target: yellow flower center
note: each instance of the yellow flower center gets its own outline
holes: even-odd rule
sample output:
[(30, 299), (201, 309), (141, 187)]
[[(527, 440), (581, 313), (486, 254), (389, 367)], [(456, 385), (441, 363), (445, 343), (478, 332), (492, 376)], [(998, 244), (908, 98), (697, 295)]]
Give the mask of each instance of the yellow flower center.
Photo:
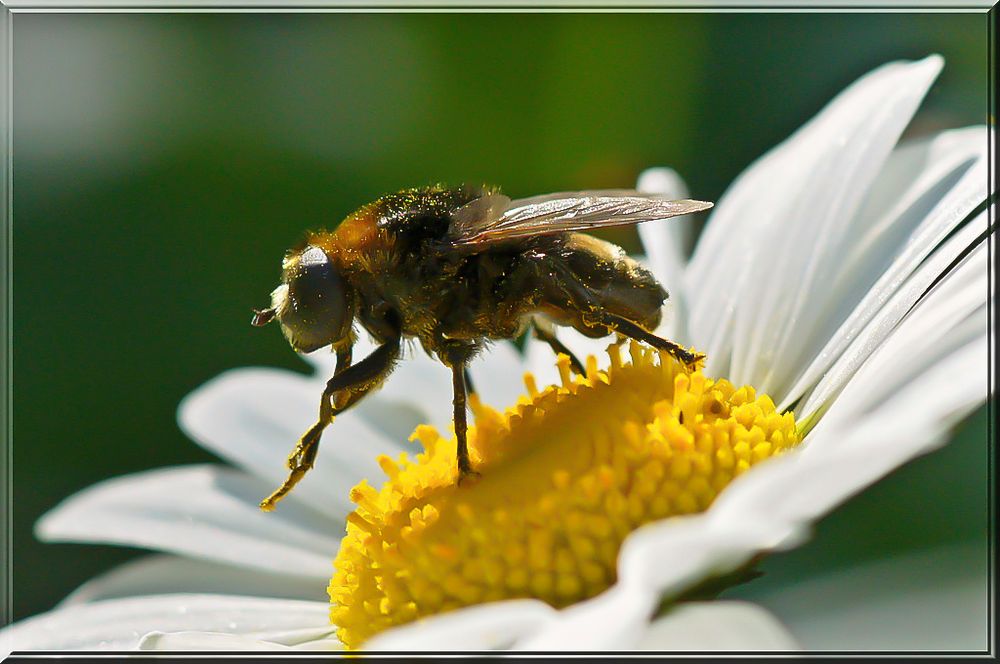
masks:
[(563, 383), (538, 392), (533, 375), (524, 375), (528, 393), (503, 414), (471, 400), (476, 423), (468, 437), (472, 462), (482, 477), (457, 486), (455, 438), (445, 439), (432, 426), (418, 426), (413, 435), (425, 448), (414, 460), (378, 458), (389, 480), (378, 491), (363, 480), (350, 494), (358, 508), (347, 519), (347, 533), (334, 562), (335, 572), (330, 584), (331, 619), (344, 646), (354, 649), (380, 630), (425, 616), (487, 601), (532, 597), (559, 607), (596, 595), (615, 582), (617, 553), (624, 538), (639, 526), (666, 517), (705, 510), (730, 481), (756, 463), (787, 450), (799, 442), (793, 415), (777, 413), (770, 397), (686, 370), (668, 356), (632, 343), (630, 363), (622, 363), (618, 344), (609, 347), (609, 371), (598, 370), (595, 358), (587, 358), (587, 376), (570, 378), (568, 357), (557, 360)]

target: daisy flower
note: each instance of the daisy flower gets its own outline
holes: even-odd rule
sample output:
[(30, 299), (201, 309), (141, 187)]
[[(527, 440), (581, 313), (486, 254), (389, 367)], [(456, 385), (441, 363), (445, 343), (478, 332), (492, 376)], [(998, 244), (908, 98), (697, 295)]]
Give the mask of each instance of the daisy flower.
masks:
[[(640, 345), (611, 346), (561, 331), (563, 343), (588, 358), (586, 376), (572, 377), (565, 357), (554, 363), (546, 346), (530, 341), (524, 356), (499, 343), (471, 370), (480, 389), (469, 448), (484, 476), (471, 486), (454, 487), (454, 441), (449, 432), (449, 372), (422, 355), (403, 362), (385, 386), (331, 426), (317, 467), (272, 515), (259, 512), (257, 502), (284, 479), (287, 448), (312, 421), (314, 402), (334, 364), (328, 353), (311, 354), (312, 375), (256, 368), (229, 371), (195, 391), (180, 405), (180, 424), (193, 439), (232, 464), (165, 468), (112, 479), (69, 498), (38, 522), (37, 534), (45, 540), (114, 543), (161, 551), (86, 583), (55, 609), (0, 631), (7, 649), (133, 648), (194, 649), (368, 648), (373, 649), (794, 649), (798, 645), (771, 615), (747, 602), (669, 602), (707, 579), (738, 571), (763, 553), (793, 547), (807, 538), (811, 523), (902, 464), (945, 443), (952, 427), (988, 398), (987, 159), (988, 130), (978, 126), (899, 143), (899, 138), (943, 65), (940, 56), (887, 64), (853, 83), (801, 129), (749, 167), (719, 200), (689, 259), (687, 221), (646, 224), (639, 229), (650, 268), (671, 291), (672, 308), (660, 333), (708, 354), (704, 369), (691, 373)], [(638, 188), (682, 197), (683, 182), (669, 169), (644, 172)]]

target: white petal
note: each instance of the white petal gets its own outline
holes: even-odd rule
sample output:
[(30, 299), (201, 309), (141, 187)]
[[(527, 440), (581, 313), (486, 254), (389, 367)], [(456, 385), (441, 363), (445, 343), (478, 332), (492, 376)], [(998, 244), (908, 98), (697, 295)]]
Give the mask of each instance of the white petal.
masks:
[(686, 298), (691, 308), (690, 332), (699, 348), (708, 353), (708, 369), (712, 374), (727, 370), (731, 380), (771, 391), (764, 381), (768, 369), (781, 358), (772, 355), (785, 330), (805, 331), (798, 315), (807, 295), (826, 271), (833, 248), (839, 246), (844, 225), (838, 222), (851, 216), (943, 63), (940, 57), (933, 56), (915, 63), (890, 63), (866, 75), (842, 92), (815, 118), (741, 174), (719, 202), (696, 249), (686, 277)]
[[(440, 407), (450, 403), (450, 381), (446, 379), (447, 374), (418, 348), (405, 346), (403, 359), (388, 380), (362, 400), (350, 412), (338, 418), (342, 425), (345, 420), (357, 418), (380, 436), (398, 442), (406, 441), (415, 426), (421, 423), (449, 422), (450, 410)], [(325, 386), (335, 369), (335, 356), (328, 347), (300, 356), (314, 367), (314, 373), (306, 378), (310, 383), (311, 397), (307, 401), (314, 409)], [(354, 343), (353, 354), (356, 362), (372, 353), (377, 346), (363, 333)]]
[[(960, 390), (950, 390), (947, 394), (960, 394), (971, 402), (979, 403), (986, 399), (988, 391), (987, 375), (975, 366), (971, 370), (961, 367), (967, 373), (947, 375), (951, 365), (936, 366), (944, 355), (965, 356), (970, 364), (988, 366), (988, 342), (986, 334), (988, 323), (987, 308), (984, 304), (959, 322), (948, 326), (944, 334), (936, 335), (937, 343), (899, 345), (881, 349), (848, 384), (826, 414), (822, 416), (815, 428), (816, 433), (848, 426), (854, 420), (867, 418), (872, 412), (885, 413), (881, 405), (883, 401), (894, 399), (897, 394), (906, 389), (916, 373), (932, 367), (926, 374), (938, 376), (938, 384), (950, 381), (962, 383)], [(878, 361), (891, 359), (896, 354), (902, 355), (908, 363), (895, 365)], [(931, 393), (919, 400), (934, 400), (939, 395)], [(935, 383), (929, 382), (929, 386), (936, 387)], [(979, 379), (979, 384), (970, 382)]]
[[(962, 252), (966, 251), (979, 234), (986, 229), (986, 212), (960, 230), (929, 258), (877, 309), (867, 299), (832, 337), (829, 344), (816, 358), (778, 407), (783, 409), (788, 407), (793, 399), (797, 399), (815, 378), (819, 369), (829, 367), (812, 389), (806, 391), (806, 397), (795, 410), (801, 419), (810, 416), (832, 400), (865, 361), (876, 351), (916, 302)], [(985, 285), (985, 272), (982, 279)]]
[(222, 632), (193, 631), (165, 632), (156, 631), (147, 634), (139, 641), (138, 650), (189, 651), (273, 651), (304, 650), (343, 650), (342, 646), (332, 635), (335, 629), (328, 624), (321, 627), (317, 627), (242, 634), (234, 634)]
[(155, 631), (147, 634), (141, 639), (138, 645), (138, 650), (161, 650), (178, 652), (189, 651), (210, 651), (214, 650), (237, 651), (264, 651), (293, 650), (289, 646), (263, 641), (250, 636), (236, 635), (214, 632), (187, 631), (166, 633)]
[(59, 609), (18, 622), (0, 631), (3, 650), (133, 650), (145, 634), (156, 631), (164, 632), (198, 630), (243, 634), (265, 633), (283, 630), (314, 629), (330, 629), (327, 603), (217, 595), (174, 594), (101, 601)]
[(548, 345), (530, 336), (525, 351), (525, 369), (533, 374), (539, 389), (543, 389), (547, 386), (562, 383), (556, 364), (556, 356)]
[(177, 593), (205, 593), (327, 601), (326, 583), (315, 577), (303, 577), (252, 569), (206, 560), (167, 555), (148, 555), (128, 562), (84, 583), (59, 603), (60, 608), (88, 602), (132, 596)]
[(984, 651), (988, 648), (989, 584), (989, 558), (986, 543), (959, 543), (927, 550), (920, 550), (840, 569), (763, 593), (742, 592), (774, 612), (805, 648), (812, 650), (831, 650)]
[[(411, 342), (404, 345), (402, 357), (389, 377), (378, 389), (366, 397), (354, 410), (369, 427), (394, 439), (406, 440), (416, 423), (429, 423), (441, 429), (450, 424), (452, 390), (450, 372), (440, 362), (427, 355), (417, 342)], [(317, 403), (323, 386), (333, 373), (335, 365), (334, 356), (328, 348), (301, 356), (315, 367), (315, 374), (309, 378), (315, 385), (312, 399)], [(355, 361), (370, 354), (378, 346), (364, 333), (358, 336), (353, 349)]]
[(786, 628), (767, 610), (753, 603), (738, 601), (715, 601), (711, 602), (685, 602), (677, 605), (651, 623), (637, 646), (641, 650), (676, 651), (783, 651), (800, 650), (799, 646)]
[(344, 650), (343, 645), (332, 635), (325, 638), (322, 638), (297, 644), (293, 647), (297, 650), (326, 651), (337, 650)]
[[(603, 368), (607, 366), (609, 362), (606, 351), (607, 347), (615, 340), (612, 336), (596, 338), (587, 337), (572, 328), (556, 326), (556, 336), (580, 361), (585, 363), (588, 356), (593, 355), (597, 360), (598, 366)], [(526, 354), (526, 361), (527, 367), (536, 377), (539, 388), (552, 384), (560, 384), (559, 374), (555, 364), (556, 356), (551, 349), (545, 344), (536, 340), (532, 340)]]
[(645, 170), (639, 175), (636, 187), (637, 191), (647, 194), (657, 194), (665, 198), (686, 199), (689, 195), (689, 190), (684, 180), (674, 169), (666, 167), (653, 167)]
[[(380, 391), (365, 397), (345, 414), (338, 416), (327, 432), (326, 438), (331, 438), (331, 446), (320, 452), (320, 459), (324, 459), (332, 447), (338, 445), (342, 439), (337, 433), (338, 425), (343, 425), (348, 416), (359, 421), (370, 429), (378, 432), (378, 445), (362, 445), (360, 439), (352, 440), (349, 446), (353, 449), (342, 451), (345, 455), (349, 453), (362, 457), (356, 471), (348, 471), (359, 478), (365, 478), (374, 483), (385, 479), (384, 474), (374, 469), (379, 454), (384, 453), (396, 457), (401, 451), (418, 452), (421, 448), (408, 440), (418, 424), (441, 422), (443, 409), (450, 411), (451, 397), (435, 398), (430, 395), (425, 399), (417, 399), (418, 390), (397, 398), (394, 394), (384, 394)], [(438, 416), (429, 415), (433, 411), (438, 411)], [(398, 385), (403, 381), (400, 375), (400, 381), (392, 381)]]
[[(322, 389), (315, 379), (281, 370), (246, 368), (225, 372), (185, 397), (179, 408), (179, 423), (184, 432), (204, 447), (267, 481), (271, 493), (287, 476), (286, 458), (302, 434), (314, 423)], [(284, 502), (301, 501), (317, 507), (325, 513), (342, 517), (352, 508), (348, 499), (349, 489), (364, 477), (374, 482), (385, 478), (375, 458), (383, 453), (393, 456), (413, 447), (402, 439), (389, 437), (386, 424), (379, 431), (360, 415), (362, 406), (339, 417), (323, 434), (316, 464)], [(367, 409), (374, 404), (364, 403)]]
[[(825, 379), (809, 397), (802, 409), (804, 413), (812, 413), (824, 407), (837, 385), (834, 381), (847, 382), (842, 391), (818, 425), (822, 427), (834, 426), (838, 420), (848, 419), (870, 409), (870, 404), (878, 404), (889, 394), (909, 382), (911, 376), (932, 365), (941, 357), (978, 336), (985, 341), (987, 329), (987, 245), (982, 243), (927, 294), (897, 327), (885, 342), (865, 359), (849, 378), (833, 373), (829, 382)], [(987, 349), (983, 343), (981, 361), (988, 362)]]
[[(895, 152), (872, 190), (873, 196), (846, 233), (855, 239), (849, 250), (838, 254), (839, 274), (815, 294), (808, 316), (815, 321), (812, 335), (797, 331), (798, 351), (787, 345), (781, 352), (791, 354), (788, 371), (774, 378), (782, 384), (796, 379), (781, 401), (782, 408), (801, 396), (858, 336), (868, 332), (865, 344), (869, 353), (939, 274), (987, 226), (985, 213), (937, 249), (939, 244), (986, 196), (987, 131), (983, 126), (940, 134), (932, 140), (911, 144)], [(864, 328), (875, 317), (881, 323)]]
[[(332, 376), (336, 365), (336, 356), (330, 347), (325, 347), (310, 353), (303, 353), (299, 354), (300, 358), (312, 367), (313, 371), (313, 378), (318, 382), (323, 381)], [(374, 345), (369, 341), (366, 342), (359, 338), (355, 345), (355, 353), (359, 356), (363, 356), (370, 352), (374, 349)]]
[(372, 638), (364, 644), (363, 649), (370, 651), (398, 650), (402, 651), (441, 650), (460, 650), (469, 651), (494, 649), (506, 647), (519, 637), (537, 630), (546, 624), (556, 612), (553, 608), (541, 601), (529, 599), (519, 599), (491, 603), (460, 609), (419, 620), (413, 623), (387, 630)]
[[(796, 166), (807, 173), (780, 227), (760, 238), (778, 252), (769, 260), (758, 260), (751, 268), (737, 317), (730, 377), (739, 383), (749, 383), (781, 400), (789, 386), (779, 379), (801, 363), (797, 341), (812, 338), (814, 321), (810, 315), (810, 304), (820, 300), (821, 289), (836, 278), (840, 260), (852, 238), (844, 221), (856, 214), (862, 200), (942, 65), (939, 58), (902, 69), (892, 82), (859, 86), (852, 114), (817, 127), (816, 161), (810, 164), (798, 160)], [(800, 138), (799, 149), (809, 144)]]
[(476, 389), (483, 402), (501, 411), (515, 404), (518, 398), (525, 390), (522, 378), (525, 370), (525, 360), (511, 342), (502, 341), (493, 344), (481, 355), (475, 358), (469, 368)]
[(280, 512), (264, 513), (256, 506), (270, 486), (234, 470), (208, 465), (167, 468), (114, 478), (88, 488), (67, 499), (40, 519), (36, 526), (36, 534), (42, 540), (111, 543), (143, 547), (312, 579), (323, 585), (331, 573), (331, 563), (344, 532), (344, 524), (324, 517), (291, 501), (279, 505)]
[(570, 650), (587, 651), (610, 650), (631, 650), (636, 648), (647, 626), (648, 620), (658, 602), (658, 596), (654, 588), (619, 583), (597, 597), (570, 606), (562, 610), (541, 629), (518, 640), (515, 649), (529, 651), (547, 651)]
[[(414, 343), (409, 345), (404, 357), (398, 363), (394, 371), (377, 391), (363, 401), (362, 406), (371, 401), (389, 400), (418, 409), (421, 414), (419, 422), (432, 424), (442, 431), (452, 422), (452, 386), (450, 370), (437, 360), (428, 356), (420, 346)], [(402, 439), (408, 438), (409, 432)]]

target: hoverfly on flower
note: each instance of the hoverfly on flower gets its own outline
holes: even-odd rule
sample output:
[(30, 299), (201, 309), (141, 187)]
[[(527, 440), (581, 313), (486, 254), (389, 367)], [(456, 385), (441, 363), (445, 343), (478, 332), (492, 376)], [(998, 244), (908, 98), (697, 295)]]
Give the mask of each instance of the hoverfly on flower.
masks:
[[(660, 220), (705, 210), (713, 204), (694, 200), (671, 200), (630, 190), (556, 193), (513, 201), (493, 187), (445, 187), (440, 185), (406, 190), (384, 196), (352, 213), (333, 232), (314, 232), (284, 257), (282, 284), (273, 291), (271, 307), (255, 313), (252, 323), (259, 327), (277, 318), (290, 345), (298, 352), (311, 352), (329, 345), (337, 355), (337, 366), (322, 395), (317, 422), (303, 435), (288, 458), (289, 477), (259, 505), (268, 512), (314, 465), (321, 433), (335, 418), (381, 384), (398, 360), (402, 339), (413, 338), (452, 370), (458, 482), (473, 474), (467, 447), (467, 393), (471, 388), (466, 367), (489, 340), (515, 338), (529, 327), (556, 352), (568, 354), (577, 373), (583, 374), (583, 365), (556, 339), (552, 323), (568, 326), (593, 339), (617, 333), (665, 351), (689, 367), (704, 357), (652, 333), (661, 320), (661, 307), (669, 294), (650, 272), (618, 247), (581, 231)], [(355, 320), (380, 344), (370, 355), (355, 365), (351, 360), (356, 337)]]

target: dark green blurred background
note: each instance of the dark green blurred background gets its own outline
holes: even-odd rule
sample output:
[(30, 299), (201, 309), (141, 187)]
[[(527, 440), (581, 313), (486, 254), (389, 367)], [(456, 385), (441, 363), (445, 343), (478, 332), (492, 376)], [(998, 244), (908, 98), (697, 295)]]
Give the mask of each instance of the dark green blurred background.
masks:
[[(577, 188), (631, 186), (641, 168), (672, 165), (687, 179), (693, 196), (714, 201), (747, 164), (806, 120), (847, 83), (884, 61), (942, 53), (947, 63), (911, 133), (986, 121), (986, 16), (982, 14), (660, 14), (274, 14), (14, 15), (14, 612), (19, 618), (48, 608), (86, 579), (136, 554), (121, 548), (37, 543), (32, 523), (65, 496), (107, 477), (169, 464), (209, 461), (211, 457), (178, 432), (175, 407), (185, 394), (227, 368), (258, 364), (303, 369), (275, 329), (256, 331), (249, 326), (250, 308), (264, 304), (277, 279), (281, 254), (308, 227), (331, 225), (355, 207), (389, 190), (434, 181), (498, 182), (514, 197)], [(888, 549), (985, 536), (985, 420), (981, 415), (950, 448), (913, 464), (827, 520), (814, 543), (787, 555), (790, 570), (807, 574), (816, 561), (876, 555)], [(614, 238), (634, 249), (634, 237), (621, 234)]]

